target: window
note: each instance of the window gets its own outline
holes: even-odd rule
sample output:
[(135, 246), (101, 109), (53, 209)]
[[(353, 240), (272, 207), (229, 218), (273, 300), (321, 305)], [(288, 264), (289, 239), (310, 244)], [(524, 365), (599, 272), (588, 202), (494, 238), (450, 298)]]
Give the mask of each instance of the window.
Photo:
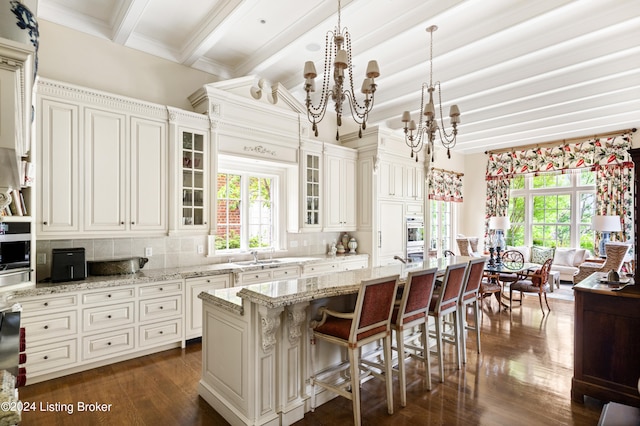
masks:
[(452, 214), (452, 202), (445, 201), (429, 200), (430, 216), (430, 232), (429, 257), (442, 257), (444, 250), (452, 250), (452, 225), (453, 221)]
[(594, 250), (594, 233), (591, 229), (591, 220), (595, 210), (595, 173), (585, 169), (580, 169), (561, 174), (522, 175), (512, 179), (508, 212), (512, 226), (507, 235), (507, 245), (537, 245), (551, 247), (579, 247)]
[(278, 182), (278, 176), (271, 175), (255, 172), (221, 171), (217, 176), (217, 211), (216, 250), (242, 250), (277, 247), (277, 229), (275, 197), (274, 192)]

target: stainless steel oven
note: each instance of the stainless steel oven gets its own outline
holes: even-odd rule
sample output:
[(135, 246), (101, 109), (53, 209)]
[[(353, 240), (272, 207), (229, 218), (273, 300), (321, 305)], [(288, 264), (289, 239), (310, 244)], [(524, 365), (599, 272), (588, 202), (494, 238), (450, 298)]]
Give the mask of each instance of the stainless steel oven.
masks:
[(24, 222), (0, 222), (0, 287), (10, 285), (26, 282), (30, 281), (30, 271), (31, 240), (30, 223)]
[(407, 259), (411, 262), (422, 261), (424, 256), (424, 241), (425, 235), (423, 217), (407, 217), (406, 220), (407, 227), (406, 234), (406, 241)]

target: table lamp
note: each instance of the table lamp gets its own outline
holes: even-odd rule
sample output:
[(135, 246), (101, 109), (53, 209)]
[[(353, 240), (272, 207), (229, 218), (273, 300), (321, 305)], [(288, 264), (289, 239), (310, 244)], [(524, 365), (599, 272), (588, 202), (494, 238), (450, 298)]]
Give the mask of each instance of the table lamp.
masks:
[(489, 218), (489, 229), (495, 231), (495, 239), (496, 259), (499, 264), (500, 260), (500, 251), (504, 251), (506, 247), (506, 244), (504, 236), (504, 232), (510, 228), (510, 222), (509, 217), (505, 216), (494, 216)]
[(621, 226), (620, 217), (616, 215), (597, 215), (592, 217), (592, 229), (601, 232), (601, 238), (599, 246), (599, 255), (606, 258), (606, 244), (610, 242), (610, 232), (621, 232)]

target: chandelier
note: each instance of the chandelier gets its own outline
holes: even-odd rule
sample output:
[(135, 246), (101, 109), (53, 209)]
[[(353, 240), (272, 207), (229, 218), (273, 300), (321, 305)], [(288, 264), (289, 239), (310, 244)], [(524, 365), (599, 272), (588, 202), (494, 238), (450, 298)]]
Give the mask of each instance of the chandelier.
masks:
[[(364, 104), (360, 104), (356, 98), (353, 82), (353, 76), (351, 46), (351, 38), (347, 28), (341, 28), (341, 4), (338, 0), (338, 24), (333, 31), (328, 31), (326, 35), (325, 48), (325, 59), (321, 97), (319, 106), (312, 105), (311, 93), (315, 91), (315, 78), (317, 74), (313, 61), (306, 61), (303, 74), (305, 79), (304, 88), (306, 92), (306, 106), (308, 119), (313, 124), (312, 128), (316, 137), (318, 136), (317, 124), (323, 119), (330, 99), (334, 101), (338, 127), (342, 125), (343, 105), (346, 99), (353, 118), (360, 127), (358, 136), (362, 138), (362, 130), (366, 129), (366, 121), (374, 103), (374, 94), (376, 90), (375, 78), (381, 74), (376, 60), (369, 61), (366, 72), (366, 76), (361, 87), (361, 92), (365, 95)], [(336, 140), (339, 140), (339, 131), (336, 131)], [(331, 78), (333, 78), (333, 86), (331, 87)]]
[[(415, 157), (418, 162), (418, 154), (425, 144), (427, 144), (427, 155), (431, 154), (431, 161), (435, 161), (433, 155), (436, 132), (438, 133), (442, 144), (447, 150), (447, 155), (450, 159), (450, 150), (456, 145), (457, 130), (457, 126), (460, 122), (460, 112), (457, 105), (452, 105), (449, 114), (451, 120), (452, 132), (448, 134), (444, 126), (442, 111), (441, 90), (439, 81), (433, 84), (433, 32), (437, 30), (437, 26), (433, 25), (425, 29), (430, 35), (429, 84), (423, 83), (420, 108), (421, 114), (418, 126), (411, 118), (409, 111), (403, 111), (402, 120), (404, 124), (405, 142), (411, 149), (411, 158)], [(439, 126), (433, 99), (433, 94), (437, 89), (439, 108)], [(424, 105), (425, 95), (425, 89), (428, 93), (429, 99), (428, 104)], [(424, 123), (422, 115), (426, 116)]]

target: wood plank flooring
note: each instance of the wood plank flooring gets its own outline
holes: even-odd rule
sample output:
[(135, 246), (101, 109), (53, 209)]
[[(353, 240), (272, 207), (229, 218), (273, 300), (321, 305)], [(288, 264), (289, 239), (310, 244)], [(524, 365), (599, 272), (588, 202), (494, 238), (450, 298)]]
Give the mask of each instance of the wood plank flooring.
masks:
[[(513, 312), (497, 312), (495, 299), (492, 310), (485, 302), (482, 319), (482, 353), (477, 355), (474, 340), (468, 339), (468, 362), (459, 372), (455, 369), (453, 352), (449, 351), (445, 357), (445, 383), (438, 383), (437, 358), (432, 357), (433, 391), (424, 391), (423, 366), (408, 360), (408, 406), (400, 408), (397, 380), (394, 380), (395, 414), (391, 416), (387, 414), (383, 385), (375, 379), (365, 383), (362, 389), (363, 425), (597, 425), (603, 403), (587, 397), (584, 404), (572, 402), (570, 397), (571, 379), (573, 372), (573, 302), (550, 298), (551, 313), (543, 317), (536, 297), (527, 296), (522, 308), (515, 308)], [(23, 425), (224, 425), (228, 424), (197, 394), (197, 385), (201, 372), (201, 345), (197, 342), (188, 345), (186, 349), (176, 349), (20, 388), (21, 400), (36, 404), (36, 410), (23, 413)], [(343, 425), (352, 423), (351, 401), (338, 397), (305, 416), (297, 425)], [(77, 412), (78, 402), (112, 404), (107, 412)], [(59, 404), (47, 412), (42, 410), (41, 404)], [(74, 410), (71, 415), (65, 410), (70, 406)]]

